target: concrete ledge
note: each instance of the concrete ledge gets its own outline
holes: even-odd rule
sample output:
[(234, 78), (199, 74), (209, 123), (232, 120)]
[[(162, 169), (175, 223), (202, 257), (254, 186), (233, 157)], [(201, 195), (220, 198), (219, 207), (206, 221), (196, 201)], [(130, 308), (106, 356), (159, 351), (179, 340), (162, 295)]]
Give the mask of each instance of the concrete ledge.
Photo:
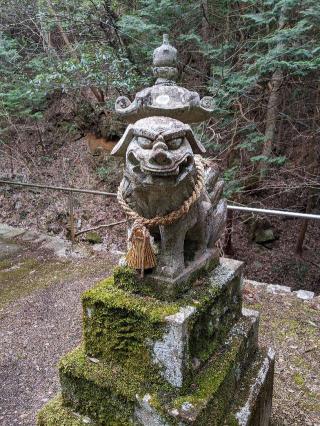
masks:
[(294, 295), (298, 298), (304, 300), (310, 300), (314, 298), (315, 294), (314, 292), (309, 291), (301, 289), (297, 291), (292, 291), (291, 287), (275, 284), (270, 284), (262, 282), (258, 282), (253, 280), (244, 279), (244, 285), (250, 285), (257, 288), (264, 288), (268, 293), (275, 294), (287, 295), (288, 294)]

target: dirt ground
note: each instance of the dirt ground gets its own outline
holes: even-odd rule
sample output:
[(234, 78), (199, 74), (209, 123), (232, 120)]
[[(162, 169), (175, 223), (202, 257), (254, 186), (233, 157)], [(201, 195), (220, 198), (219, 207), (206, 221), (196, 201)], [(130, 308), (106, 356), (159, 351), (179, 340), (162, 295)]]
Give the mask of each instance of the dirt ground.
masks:
[[(22, 294), (18, 281), (14, 278), (19, 269), (10, 269), (13, 276), (11, 285), (17, 288), (10, 293), (10, 302), (0, 308), (0, 381), (1, 385), (0, 400), (0, 426), (24, 425), (33, 426), (35, 422), (35, 416), (38, 410), (58, 391), (59, 387), (56, 365), (61, 356), (77, 345), (81, 338), (81, 313), (80, 294), (96, 281), (108, 275), (115, 260), (105, 256), (78, 260), (66, 261), (51, 258), (33, 250), (28, 246), (17, 245), (15, 252), (10, 257), (6, 256), (6, 262), (12, 262), (12, 266), (17, 265), (18, 256), (22, 272), (19, 277), (26, 285)], [(32, 264), (31, 270), (24, 270), (23, 266), (26, 261)], [(11, 268), (6, 263), (6, 270)], [(0, 292), (4, 289), (2, 284), (0, 288)]]
[(299, 426), (320, 426), (320, 359), (319, 355), (320, 345), (320, 296), (308, 301), (299, 300), (294, 294), (271, 294), (266, 291), (266, 286), (255, 287), (246, 283), (244, 290), (244, 300), (246, 307), (257, 310), (261, 313), (259, 337), (259, 345), (266, 347), (272, 347), (276, 352), (275, 379), (274, 386), (272, 426)]
[(293, 219), (275, 217), (268, 216), (268, 220), (278, 234), (278, 238), (268, 247), (261, 244), (258, 244), (251, 240), (248, 226), (245, 221), (246, 216), (237, 214), (234, 222), (233, 233), (233, 244), (234, 252), (232, 257), (245, 262), (245, 274), (248, 279), (276, 284), (285, 285), (291, 287), (295, 290), (302, 289), (313, 291), (318, 295), (320, 292), (320, 249), (319, 245), (320, 235), (320, 221), (310, 221), (307, 231), (304, 246), (303, 255), (299, 256), (295, 254), (295, 249), (297, 238), (301, 225), (301, 221)]
[[(82, 292), (96, 281), (108, 275), (115, 261), (114, 257), (99, 254), (85, 259), (61, 261), (44, 255), (26, 245), (17, 244), (14, 251), (3, 253), (2, 257), (6, 257), (6, 271), (16, 264), (19, 256), (21, 266), (28, 259), (33, 261), (31, 271), (26, 271), (19, 277), (26, 282), (34, 282), (32, 276), (42, 272), (46, 279), (37, 281), (36, 287), (29, 285), (22, 294), (20, 290), (11, 293), (10, 300), (0, 308), (0, 376), (1, 387), (0, 400), (0, 426), (20, 425), (34, 426), (36, 413), (59, 389), (56, 365), (61, 356), (79, 343), (81, 336), (81, 313), (80, 296)], [(267, 294), (263, 288), (258, 288), (247, 285), (244, 291), (246, 306), (261, 311), (260, 344), (264, 346), (272, 346), (277, 352), (272, 426), (279, 426), (320, 426), (320, 360), (319, 355), (320, 299), (316, 298), (311, 301), (304, 302), (291, 295)], [(52, 261), (55, 267), (41, 270), (39, 265), (52, 265)], [(18, 284), (13, 278), (12, 286)], [(17, 269), (11, 269), (13, 275)]]

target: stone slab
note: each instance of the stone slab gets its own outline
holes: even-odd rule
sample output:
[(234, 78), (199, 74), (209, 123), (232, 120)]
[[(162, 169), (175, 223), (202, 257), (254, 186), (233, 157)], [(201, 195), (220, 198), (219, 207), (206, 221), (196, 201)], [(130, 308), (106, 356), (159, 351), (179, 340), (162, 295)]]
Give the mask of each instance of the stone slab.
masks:
[(178, 277), (174, 278), (175, 279), (161, 277), (153, 274), (145, 276), (146, 285), (152, 288), (156, 297), (167, 299), (172, 299), (176, 298), (188, 289), (190, 283), (194, 281), (198, 277), (211, 271), (218, 265), (219, 261), (218, 250), (209, 250), (199, 258), (191, 262)]
[[(79, 347), (74, 350), (62, 358), (59, 364), (59, 373), (63, 400), (65, 405), (83, 416), (87, 416), (95, 420), (99, 426), (118, 425), (129, 425), (133, 417), (134, 407), (136, 400), (136, 394), (143, 389), (147, 389), (153, 386), (165, 387), (165, 383), (161, 380), (157, 383), (159, 376), (153, 375), (149, 369), (149, 375), (141, 373), (140, 365), (132, 366), (121, 366), (116, 362), (104, 362), (91, 359), (85, 354), (83, 347)], [(146, 366), (145, 373), (148, 369), (148, 366)]]
[(304, 290), (293, 291), (294, 295), (295, 294), (297, 298), (304, 300), (310, 300), (314, 298), (315, 293), (310, 291)]
[(59, 237), (53, 237), (47, 236), (42, 245), (41, 246), (42, 249), (52, 250), (56, 256), (61, 257), (66, 257), (69, 252), (71, 248), (71, 242), (63, 239)]
[[(171, 385), (179, 388), (189, 381), (193, 375), (208, 359), (219, 346), (235, 322), (240, 318), (242, 301), (241, 296), (240, 279), (241, 263), (234, 269), (221, 265), (201, 280), (197, 284), (185, 297), (175, 302), (166, 302), (127, 291), (117, 286), (112, 277), (100, 283), (83, 294), (84, 344), (86, 353), (91, 357), (107, 361), (115, 359), (120, 363), (126, 363), (131, 357), (137, 365), (146, 363), (146, 359), (160, 366), (164, 377)], [(128, 287), (130, 280), (130, 271), (124, 270)]]
[[(233, 404), (230, 409), (230, 413), (224, 421), (218, 423), (215, 417), (211, 416), (205, 425), (209, 424), (213, 426), (228, 426), (232, 425), (245, 426), (268, 426), (270, 421), (272, 402), (274, 359), (274, 353), (270, 348), (267, 352), (263, 351), (259, 351), (256, 355), (250, 367), (247, 371), (242, 379), (241, 384), (237, 393), (232, 395)], [(37, 426), (57, 426), (62, 424), (65, 426), (82, 426), (86, 424), (97, 426), (106, 423), (98, 423), (88, 416), (82, 415), (65, 405), (59, 393), (53, 400), (46, 404), (39, 413), (37, 419)], [(117, 423), (127, 425), (132, 424), (154, 426), (170, 426), (168, 420), (161, 417), (154, 406), (154, 402), (150, 394), (146, 394), (143, 398), (137, 397), (137, 402), (135, 410), (135, 418), (126, 423)], [(190, 409), (190, 404), (186, 403), (185, 408), (186, 410)], [(184, 426), (186, 423), (180, 421), (179, 425)], [(179, 410), (171, 410), (177, 415)], [(205, 424), (198, 422), (198, 426)]]
[(26, 231), (25, 229), (13, 227), (5, 224), (0, 224), (0, 236), (5, 239), (9, 239), (14, 238), (25, 233)]
[[(221, 425), (231, 406), (233, 400), (230, 396), (235, 395), (240, 386), (246, 371), (257, 351), (257, 344), (259, 314), (254, 311), (244, 311), (245, 315), (231, 330), (225, 342), (218, 351), (209, 361), (204, 369), (194, 378), (192, 386), (173, 399), (166, 405), (159, 403), (158, 396), (148, 394), (138, 397), (138, 403), (136, 407), (135, 414), (139, 424), (146, 425), (192, 425), (196, 426), (205, 425)], [(151, 418), (157, 419), (156, 423), (149, 422)]]
[(291, 293), (291, 289), (290, 287), (276, 284), (271, 284), (267, 285), (267, 292), (269, 293), (276, 294), (280, 294)]
[[(158, 405), (162, 407), (170, 407), (164, 417), (170, 416), (173, 420), (167, 424), (174, 425), (178, 419), (183, 424), (200, 425), (207, 417), (208, 413), (213, 413), (218, 418), (222, 418), (229, 405), (229, 401), (225, 402), (225, 398), (234, 393), (238, 387), (246, 367), (256, 352), (257, 344), (258, 314), (244, 311), (245, 315), (234, 326), (227, 337), (224, 343), (202, 371), (197, 373), (193, 378), (192, 384), (188, 392), (184, 389), (177, 391), (171, 386), (167, 386), (161, 378), (161, 372), (158, 376), (154, 369), (146, 364), (144, 372), (140, 366), (135, 364), (131, 370), (116, 363), (101, 361), (89, 358), (81, 347), (68, 354), (60, 361), (60, 378), (62, 393), (65, 403), (81, 414), (91, 417), (95, 420), (99, 419), (101, 425), (106, 425), (122, 416), (128, 423), (136, 416), (141, 424), (146, 426), (163, 423), (142, 423), (143, 418), (150, 419), (150, 416), (163, 422), (164, 415), (163, 410), (153, 412), (149, 406), (151, 401), (158, 401)], [(177, 317), (174, 322), (179, 322)], [(222, 405), (224, 410), (219, 410)], [(182, 317), (180, 323), (184, 323)], [(161, 389), (160, 395), (157, 390)]]
[(274, 372), (275, 355), (274, 350), (270, 349), (266, 352), (261, 350), (257, 355), (255, 360), (252, 364), (244, 379), (235, 403), (231, 410), (231, 413), (225, 425), (229, 424), (243, 426), (268, 426), (270, 422), (272, 407), (273, 382)]

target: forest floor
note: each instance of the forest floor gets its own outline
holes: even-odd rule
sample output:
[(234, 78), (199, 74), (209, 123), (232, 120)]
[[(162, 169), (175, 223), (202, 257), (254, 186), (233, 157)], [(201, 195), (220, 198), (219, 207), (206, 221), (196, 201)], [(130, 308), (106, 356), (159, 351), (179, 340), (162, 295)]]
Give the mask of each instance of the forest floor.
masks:
[[(0, 398), (0, 426), (20, 425), (33, 426), (36, 413), (59, 389), (59, 383), (56, 365), (61, 356), (79, 343), (81, 338), (81, 313), (80, 294), (96, 281), (108, 275), (116, 261), (115, 257), (99, 253), (80, 259), (59, 259), (18, 239), (10, 243), (8, 241), (0, 243), (0, 255), (2, 273), (11, 278), (12, 291), (10, 301), (0, 307), (0, 380), (2, 387)], [(249, 308), (261, 311), (260, 345), (273, 347), (276, 352), (275, 384), (272, 422), (272, 426), (320, 426), (320, 421), (320, 359), (315, 355), (319, 349), (319, 324), (320, 302), (319, 297), (304, 302), (293, 295), (270, 294), (265, 292), (265, 286), (253, 287), (249, 283), (244, 289), (245, 305)], [(21, 283), (25, 291), (21, 294)]]

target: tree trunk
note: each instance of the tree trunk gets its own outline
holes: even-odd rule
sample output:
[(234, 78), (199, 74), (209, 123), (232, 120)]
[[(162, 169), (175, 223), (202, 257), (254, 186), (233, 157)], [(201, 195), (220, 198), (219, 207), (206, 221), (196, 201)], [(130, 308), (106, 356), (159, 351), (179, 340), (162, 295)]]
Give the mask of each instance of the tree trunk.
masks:
[[(280, 90), (283, 78), (283, 73), (281, 69), (276, 69), (273, 74), (270, 83), (270, 94), (267, 107), (266, 120), (265, 133), (264, 146), (263, 144), (262, 154), (265, 159), (260, 162), (259, 169), (260, 177), (260, 181), (266, 176), (267, 172), (267, 160), (270, 156), (272, 152), (272, 148), (274, 143), (277, 119), (278, 113), (278, 109), (280, 98)], [(287, 8), (283, 7), (280, 15), (278, 28), (281, 29), (285, 26), (285, 19), (286, 9)], [(280, 41), (278, 45), (279, 50), (281, 50), (282, 44)]]
[(227, 216), (225, 234), (224, 249), (224, 253), (227, 255), (233, 255), (234, 253), (232, 241), (232, 237), (233, 219), (233, 210), (228, 210), (227, 212)]
[(280, 97), (280, 88), (283, 77), (282, 71), (278, 69), (273, 74), (271, 81), (271, 90), (268, 103), (266, 119), (265, 136), (262, 154), (265, 158), (264, 160), (260, 162), (260, 181), (266, 176), (267, 172), (267, 160), (271, 154), (275, 136), (277, 116), (278, 116), (278, 108)]
[[(81, 59), (80, 58), (69, 39), (67, 34), (64, 30), (59, 20), (59, 18), (52, 5), (50, 0), (47, 0), (47, 5), (50, 12), (53, 16), (56, 22), (56, 24), (58, 28), (63, 40), (70, 53), (70, 54), (75, 60), (79, 61)], [(102, 90), (98, 88), (89, 85), (89, 89), (93, 96), (96, 100), (100, 104), (104, 102), (104, 94)], [(103, 113), (107, 116), (108, 115), (108, 111), (104, 108), (102, 108)], [(83, 93), (85, 97), (86, 97), (84, 93)]]
[[(318, 87), (317, 94), (315, 101), (315, 108), (313, 118), (313, 126), (312, 124), (313, 136), (312, 140), (313, 149), (309, 153), (309, 159), (310, 163), (311, 174), (315, 176), (319, 176), (319, 162), (317, 157), (318, 141), (317, 135), (318, 131), (318, 125), (320, 116), (319, 109), (319, 92), (320, 87)], [(303, 219), (298, 238), (295, 251), (300, 257), (303, 252), (303, 246), (306, 234), (310, 219)], [(313, 198), (315, 195), (316, 190), (312, 187), (309, 187), (307, 204), (305, 212), (310, 213), (313, 207), (314, 202)]]
[[(303, 245), (306, 233), (310, 219), (302, 219), (302, 223), (296, 246), (296, 251), (295, 249), (297, 255), (301, 256), (303, 251)], [(311, 190), (309, 190), (308, 197), (308, 199), (306, 208), (305, 213), (310, 213), (312, 208), (312, 194)]]

